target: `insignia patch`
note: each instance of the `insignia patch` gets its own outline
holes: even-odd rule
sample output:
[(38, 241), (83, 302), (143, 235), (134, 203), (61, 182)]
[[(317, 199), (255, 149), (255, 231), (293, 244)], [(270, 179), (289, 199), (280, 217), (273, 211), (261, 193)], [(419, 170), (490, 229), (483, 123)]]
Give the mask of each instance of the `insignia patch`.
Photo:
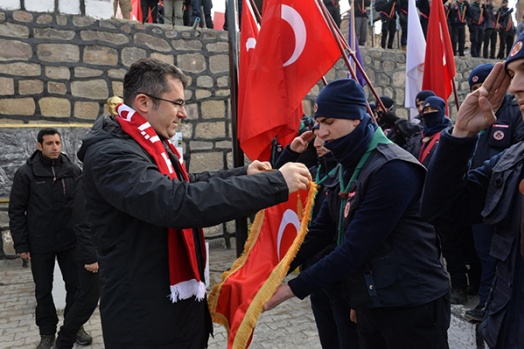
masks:
[(503, 132), (499, 130), (493, 133), (493, 138), (498, 141), (502, 140), (505, 137), (504, 132)]
[(510, 57), (512, 57), (519, 53), (522, 48), (523, 44), (522, 41), (520, 41), (515, 44), (510, 53)]

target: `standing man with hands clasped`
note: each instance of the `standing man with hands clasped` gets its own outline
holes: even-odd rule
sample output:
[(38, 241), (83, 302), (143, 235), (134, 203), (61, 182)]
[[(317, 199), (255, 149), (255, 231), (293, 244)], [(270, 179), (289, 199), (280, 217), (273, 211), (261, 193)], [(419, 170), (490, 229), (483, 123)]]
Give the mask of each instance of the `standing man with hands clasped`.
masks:
[(449, 280), (442, 264), (438, 239), (433, 227), (420, 218), (419, 204), (426, 170), (414, 157), (389, 140), (366, 112), (366, 96), (361, 86), (352, 79), (340, 79), (330, 83), (318, 94), (315, 107), (315, 117), (320, 126), (318, 134), (339, 164), (338, 184), (330, 189), (320, 211), (311, 225), (304, 242), (291, 266), (291, 270), (316, 253), (335, 237), (338, 246), (331, 252), (299, 274), (298, 277), (279, 287), (273, 296), (263, 307), (268, 310), (295, 296), (302, 299), (313, 292), (341, 281), (342, 291), (352, 309), (352, 319), (356, 320), (360, 349), (394, 349), (419, 348), (448, 349), (447, 332), (450, 321)]
[(443, 130), (438, 148), (431, 161), (423, 194), (421, 211), (426, 219), (435, 224), (461, 224), (484, 223), (495, 227), (491, 240), (490, 255), (496, 259), (495, 279), (486, 306), (486, 314), (479, 328), (484, 339), (490, 348), (501, 349), (520, 349), (524, 340), (524, 173), (524, 142), (517, 143), (487, 161), (480, 168), (470, 169), (471, 160), (475, 152), (479, 134), (497, 121), (495, 114), (506, 97), (506, 92), (515, 95), (521, 112), (524, 116), (524, 34), (521, 34), (512, 48), (505, 62), (496, 64), (480, 88), (468, 95), (461, 106), (453, 130)]
[[(27, 161), (15, 174), (10, 195), (9, 211), (10, 225), (15, 250), (22, 259), (31, 259), (31, 269), (35, 286), (36, 308), (35, 319), (42, 339), (36, 349), (48, 349), (53, 346), (58, 322), (58, 318), (52, 294), (54, 267), (57, 259), (65, 284), (66, 292), (66, 305), (63, 313), (67, 315), (73, 304), (78, 284), (75, 253), (75, 238), (72, 219), (72, 209), (76, 179), (80, 176), (81, 170), (62, 153), (62, 142), (60, 134), (56, 129), (44, 128), (37, 134), (37, 149)], [(82, 328), (77, 334), (77, 338), (84, 344), (92, 340)]]
[(98, 119), (84, 141), (78, 155), (84, 164), (86, 207), (99, 254), (100, 290), (100, 308), (105, 349), (138, 348), (205, 348), (213, 329), (206, 299), (204, 279), (205, 254), (204, 237), (200, 227), (216, 225), (222, 222), (249, 215), (261, 209), (286, 201), (290, 193), (307, 188), (311, 179), (308, 169), (302, 164), (290, 163), (272, 172), (269, 163), (256, 161), (246, 167), (196, 175), (188, 174), (174, 146), (169, 142), (181, 120), (186, 118), (184, 92), (188, 79), (177, 67), (154, 59), (142, 59), (132, 64), (124, 79), (124, 103), (117, 108), (118, 115)]

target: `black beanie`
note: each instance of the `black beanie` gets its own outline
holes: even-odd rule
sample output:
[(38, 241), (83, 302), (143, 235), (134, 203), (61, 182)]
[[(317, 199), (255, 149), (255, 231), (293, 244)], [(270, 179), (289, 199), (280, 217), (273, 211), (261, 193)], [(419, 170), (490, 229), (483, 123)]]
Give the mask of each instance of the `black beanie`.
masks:
[(522, 32), (518, 37), (516, 41), (513, 45), (509, 54), (504, 64), (504, 67), (507, 71), (507, 68), (508, 64), (516, 60), (523, 59), (524, 59), (524, 50), (522, 50), (524, 43), (524, 32)]
[(480, 83), (482, 84), (486, 79), (492, 70), (494, 66), (492, 63), (485, 63), (477, 66), (472, 70), (469, 76), (468, 81), (470, 89), (474, 85)]
[(386, 111), (393, 111), (394, 107), (394, 103), (395, 103), (393, 99), (387, 96), (381, 96), (380, 99), (381, 100), (383, 104), (386, 109)]
[(321, 117), (343, 119), (353, 119), (362, 120), (366, 113), (366, 97), (363, 89), (357, 81), (345, 78), (333, 81), (327, 85), (322, 89), (317, 97), (314, 110), (315, 111), (314, 118)]
[(429, 90), (421, 90), (416, 96), (416, 103), (420, 101), (425, 101), (428, 97), (435, 96), (435, 94), (433, 91)]

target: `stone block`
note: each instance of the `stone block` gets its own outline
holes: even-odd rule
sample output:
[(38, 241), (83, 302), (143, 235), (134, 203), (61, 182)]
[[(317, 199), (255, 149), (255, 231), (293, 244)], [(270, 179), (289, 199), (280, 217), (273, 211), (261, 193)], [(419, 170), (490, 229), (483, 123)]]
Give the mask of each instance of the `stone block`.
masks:
[(75, 81), (71, 82), (71, 92), (74, 97), (86, 98), (90, 99), (103, 100), (107, 99), (109, 97), (109, 93), (108, 86), (106, 81), (101, 79), (93, 79), (95, 80), (81, 81)]
[(13, 95), (15, 90), (14, 87), (14, 78), (0, 77), (0, 95)]
[(0, 64), (0, 73), (6, 75), (11, 75), (20, 77), (29, 76), (41, 76), (41, 67), (39, 64), (27, 63), (8, 63), (6, 64)]
[(221, 76), (216, 79), (217, 83), (217, 86), (220, 88), (229, 87), (229, 77), (227, 76)]
[(2, 48), (0, 54), (0, 61), (22, 60), (26, 61), (33, 57), (33, 50), (30, 44), (15, 40), (4, 39), (0, 39), (0, 47)]
[(96, 23), (96, 21), (94, 18), (86, 16), (73, 16), (72, 22), (74, 27), (81, 27), (81, 28), (90, 26)]
[(212, 93), (209, 91), (204, 89), (200, 89), (195, 91), (195, 96), (198, 100), (208, 98), (212, 96)]
[(46, 14), (42, 14), (38, 15), (37, 20), (36, 18), (36, 23), (42, 25), (48, 25), (52, 24), (53, 20), (53, 16), (51, 14), (45, 13)]
[(405, 70), (401, 71), (396, 71), (392, 73), (392, 76), (393, 86), (401, 88), (404, 88), (406, 83), (406, 74)]
[(123, 95), (123, 82), (121, 81), (111, 81), (113, 94), (114, 95), (122, 97)]
[[(13, 14), (13, 19), (18, 22), (32, 22), (33, 20), (33, 14), (29, 12), (25, 11), (17, 10), (18, 11), (13, 11), (12, 16)], [(37, 12), (53, 12), (51, 11), (53, 10), (49, 11), (43, 10), (45, 11), (34, 11)], [(29, 7), (25, 6), (28, 11), (31, 11)], [(30, 3), (34, 3), (36, 2), (32, 2)], [(50, 0), (45, 0), (48, 1)]]
[(165, 40), (159, 37), (143, 33), (136, 33), (133, 38), (134, 45), (141, 45), (146, 46), (153, 50), (164, 52), (171, 52), (172, 48), (169, 43)]
[(210, 100), (206, 101), (203, 101), (201, 104), (202, 118), (206, 119), (217, 118), (223, 118), (225, 114), (225, 102), (222, 100)]
[[(66, 26), (68, 23), (68, 17), (70, 16), (61, 15), (57, 15), (56, 17), (56, 21), (59, 26)], [(77, 13), (73, 13), (75, 14), (79, 14), (79, 12)]]
[(386, 72), (390, 72), (394, 71), (395, 67), (395, 62), (394, 62), (390, 60), (386, 60), (382, 62), (382, 66), (384, 71)]
[(59, 94), (63, 95), (66, 94), (67, 90), (67, 87), (65, 83), (53, 81), (51, 81), (47, 83), (47, 89), (48, 93), (53, 94)]
[(110, 78), (116, 79), (123, 80), (127, 71), (126, 69), (109, 69), (107, 73)]
[(34, 115), (35, 111), (35, 102), (33, 98), (29, 98), (16, 98), (0, 99), (0, 115), (24, 115), (28, 116), (30, 115)]
[(44, 61), (51, 62), (58, 62), (62, 63), (69, 62), (78, 62), (80, 58), (79, 46), (72, 44), (37, 44), (37, 55), (39, 59)]
[(43, 81), (39, 80), (19, 80), (18, 85), (18, 93), (21, 95), (32, 95), (39, 94), (43, 92), (43, 85), (44, 87)]
[(75, 67), (74, 70), (74, 76), (78, 78), (95, 77), (103, 75), (103, 71), (99, 69), (95, 69), (83, 67)]
[(200, 122), (195, 125), (195, 139), (206, 139), (225, 138), (225, 126), (224, 122)]
[(214, 43), (211, 43), (206, 45), (208, 52), (215, 53), (215, 52), (226, 53), (229, 51), (229, 46), (228, 42), (218, 42)]
[(214, 145), (216, 149), (223, 149), (227, 150), (232, 148), (232, 144), (230, 140), (225, 140), (223, 141), (219, 141), (215, 142), (215, 145)]
[(51, 28), (34, 28), (34, 35), (36, 39), (46, 39), (61, 40), (68, 41), (73, 40), (76, 34), (75, 32), (76, 31)]
[(201, 41), (195, 40), (184, 40), (181, 39), (177, 40), (172, 40), (171, 44), (174, 49), (180, 51), (201, 51), (203, 46)]
[(197, 86), (200, 88), (208, 88), (213, 87), (213, 79), (209, 76), (201, 76), (197, 77)]
[(0, 25), (0, 36), (3, 36), (19, 38), (28, 38), (29, 36), (29, 29), (27, 26), (8, 22), (7, 22)]
[(100, 114), (100, 106), (98, 102), (78, 101), (74, 103), (74, 111), (73, 116), (77, 118), (84, 119), (95, 120)]
[(193, 173), (197, 173), (207, 171), (214, 171), (219, 170), (225, 168), (224, 160), (224, 156), (222, 152), (211, 152), (199, 153), (201, 152), (191, 154), (191, 160), (189, 168), (189, 172)]
[(96, 65), (109, 65), (113, 66), (118, 64), (118, 52), (116, 49), (104, 46), (96, 45), (91, 46), (87, 46), (84, 48), (83, 59), (85, 63)]
[(153, 52), (150, 56), (151, 57), (172, 65), (174, 64), (174, 55), (172, 54), (162, 54), (157, 52)]
[(121, 57), (122, 64), (129, 67), (132, 63), (138, 60), (147, 56), (145, 50), (143, 49), (138, 48), (134, 47), (127, 47), (123, 49), (122, 48)]
[(45, 67), (45, 74), (48, 78), (56, 80), (69, 80), (71, 75), (69, 68), (65, 67), (57, 67), (47, 66), (49, 67)]
[(229, 56), (227, 55), (214, 55), (210, 57), (209, 56), (209, 61), (210, 69), (211, 73), (217, 73), (228, 72), (229, 70)]
[(196, 73), (200, 73), (206, 69), (206, 62), (204, 56), (201, 54), (194, 53), (196, 54), (181, 54), (177, 55), (177, 66), (181, 69), (186, 72)]
[(186, 104), (185, 108), (188, 120), (196, 120), (199, 118), (198, 105), (196, 104)]
[(88, 42), (92, 41), (96, 41), (97, 43), (102, 42), (112, 43), (116, 45), (121, 45), (129, 43), (129, 37), (126, 35), (118, 33), (90, 30), (84, 30), (86, 31), (81, 31), (80, 36), (83, 41)]
[(38, 102), (39, 108), (40, 106), (40, 111), (42, 116), (51, 117), (67, 117), (71, 116), (71, 104), (69, 100), (64, 98), (52, 97), (42, 97)]
[(209, 150), (213, 149), (213, 142), (209, 141), (208, 142), (202, 141), (190, 141), (189, 144), (189, 146), (192, 151), (199, 150)]

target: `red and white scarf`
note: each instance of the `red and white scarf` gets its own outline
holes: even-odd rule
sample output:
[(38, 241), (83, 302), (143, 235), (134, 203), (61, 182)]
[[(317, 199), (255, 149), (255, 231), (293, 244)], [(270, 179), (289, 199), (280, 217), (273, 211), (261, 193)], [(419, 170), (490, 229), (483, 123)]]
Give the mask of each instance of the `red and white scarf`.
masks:
[[(171, 297), (172, 303), (195, 296), (197, 300), (201, 301), (205, 298), (206, 287), (200, 276), (197, 260), (193, 229), (189, 228), (181, 229), (168, 228), (168, 254)], [(117, 108), (118, 114), (116, 118), (124, 132), (128, 134), (143, 148), (152, 156), (160, 172), (172, 179), (177, 179), (181, 181), (188, 181), (188, 174), (182, 161), (180, 160), (180, 166), (183, 178), (178, 178), (168, 154), (156, 132), (147, 120), (137, 112), (125, 104), (120, 104)], [(169, 149), (180, 159), (180, 155), (172, 143), (168, 140), (163, 140)], [(203, 231), (199, 228), (200, 240), (204, 241)], [(204, 258), (205, 263), (205, 250), (203, 250)]]

